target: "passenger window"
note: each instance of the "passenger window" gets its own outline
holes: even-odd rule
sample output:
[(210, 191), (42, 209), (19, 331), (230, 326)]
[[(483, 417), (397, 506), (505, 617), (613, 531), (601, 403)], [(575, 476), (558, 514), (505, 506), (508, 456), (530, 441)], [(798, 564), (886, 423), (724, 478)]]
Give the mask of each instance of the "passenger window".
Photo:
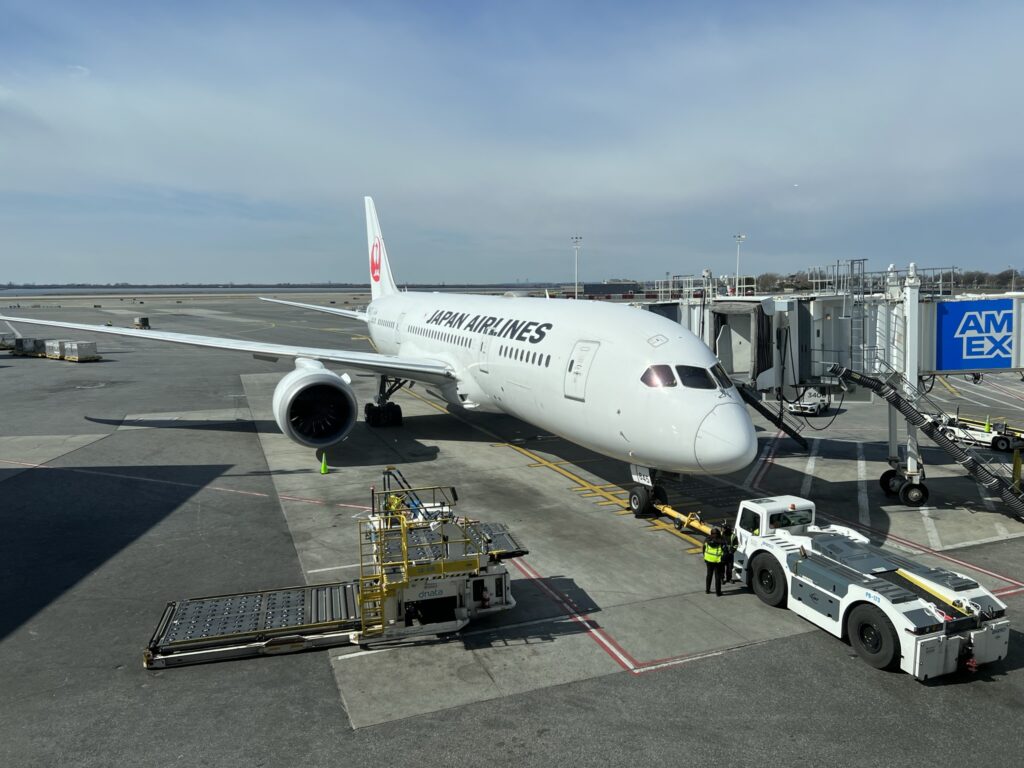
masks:
[(721, 363), (718, 363), (710, 369), (715, 378), (723, 389), (728, 389), (734, 386), (734, 384), (726, 372)]
[(759, 516), (752, 510), (748, 509), (744, 509), (741, 514), (739, 525), (745, 531), (758, 535), (760, 534), (758, 529), (759, 521)]
[(545, 367), (549, 367), (551, 359), (550, 353), (549, 355), (547, 355), (545, 363)]
[(710, 372), (706, 369), (694, 366), (679, 365), (675, 368), (684, 387), (699, 389), (716, 389), (716, 384)]
[(676, 381), (670, 365), (656, 365), (648, 368), (641, 377), (641, 381), (649, 387), (657, 388), (666, 387), (672, 387), (676, 386)]

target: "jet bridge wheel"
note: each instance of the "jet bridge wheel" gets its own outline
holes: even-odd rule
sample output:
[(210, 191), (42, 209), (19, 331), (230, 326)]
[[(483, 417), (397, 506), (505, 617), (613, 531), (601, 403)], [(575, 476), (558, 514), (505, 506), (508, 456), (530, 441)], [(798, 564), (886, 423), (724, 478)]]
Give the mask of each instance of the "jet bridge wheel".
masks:
[(779, 563), (771, 554), (761, 553), (754, 557), (751, 566), (751, 582), (753, 590), (762, 602), (774, 607), (782, 606), (785, 602), (787, 590), (785, 576)]
[(919, 507), (926, 504), (929, 497), (929, 492), (924, 484), (906, 483), (899, 490), (899, 499), (904, 505), (912, 507)]
[(847, 619), (847, 633), (851, 644), (860, 658), (873, 667), (879, 669), (890, 669), (898, 659), (898, 639), (893, 625), (880, 609), (872, 605), (861, 604), (854, 607)]
[(903, 481), (898, 472), (893, 469), (889, 469), (882, 474), (880, 478), (879, 483), (884, 493), (889, 496), (895, 496), (899, 494), (900, 487)]

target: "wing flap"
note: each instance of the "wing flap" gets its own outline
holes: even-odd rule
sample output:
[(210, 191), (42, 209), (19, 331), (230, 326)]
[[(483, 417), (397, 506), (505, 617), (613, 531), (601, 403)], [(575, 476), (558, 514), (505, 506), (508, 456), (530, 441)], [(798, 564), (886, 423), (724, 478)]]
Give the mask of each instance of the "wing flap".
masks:
[(245, 352), (266, 358), (308, 358), (341, 364), (351, 369), (407, 379), (424, 383), (441, 385), (455, 380), (454, 372), (444, 361), (393, 356), (374, 353), (282, 345), (249, 340), (212, 337), (179, 333), (125, 328), (33, 319), (0, 315), (0, 320), (69, 329), (86, 332), (218, 349)]

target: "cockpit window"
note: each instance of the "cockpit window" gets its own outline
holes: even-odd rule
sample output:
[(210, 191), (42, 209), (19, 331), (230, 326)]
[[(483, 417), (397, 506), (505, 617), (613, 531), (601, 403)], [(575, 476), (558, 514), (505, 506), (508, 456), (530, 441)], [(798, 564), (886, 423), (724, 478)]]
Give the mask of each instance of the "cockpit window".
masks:
[(695, 366), (677, 365), (676, 370), (684, 387), (699, 389), (716, 389), (716, 384), (711, 374), (707, 369)]
[(726, 372), (721, 363), (717, 363), (710, 369), (715, 378), (723, 389), (733, 388), (734, 384)]
[(641, 377), (641, 381), (649, 387), (659, 388), (664, 387), (672, 387), (676, 386), (676, 381), (670, 365), (655, 365), (648, 368)]

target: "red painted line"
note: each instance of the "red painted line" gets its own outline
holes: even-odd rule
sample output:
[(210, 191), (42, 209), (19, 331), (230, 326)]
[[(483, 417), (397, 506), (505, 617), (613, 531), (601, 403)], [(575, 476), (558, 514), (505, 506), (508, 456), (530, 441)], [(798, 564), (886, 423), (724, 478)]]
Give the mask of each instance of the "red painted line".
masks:
[(580, 613), (570, 605), (571, 601), (566, 597), (547, 585), (537, 571), (519, 557), (511, 561), (524, 576), (533, 582), (543, 591), (560, 607), (570, 620), (585, 628), (587, 632), (602, 649), (624, 670), (633, 671), (639, 664), (613, 640), (588, 616)]
[(572, 609), (572, 600), (546, 584), (538, 572), (520, 557), (511, 561), (526, 578), (532, 581), (554, 601), (571, 620), (586, 628), (587, 632), (610, 657), (623, 669), (635, 675), (658, 671), (692, 661), (718, 656), (741, 647), (758, 644), (765, 641), (758, 641), (731, 648), (686, 654), (643, 662), (638, 661), (590, 617)]
[(1008, 586), (993, 591), (994, 595), (1001, 597), (1011, 596), (1017, 594), (1024, 593), (1024, 586)]

